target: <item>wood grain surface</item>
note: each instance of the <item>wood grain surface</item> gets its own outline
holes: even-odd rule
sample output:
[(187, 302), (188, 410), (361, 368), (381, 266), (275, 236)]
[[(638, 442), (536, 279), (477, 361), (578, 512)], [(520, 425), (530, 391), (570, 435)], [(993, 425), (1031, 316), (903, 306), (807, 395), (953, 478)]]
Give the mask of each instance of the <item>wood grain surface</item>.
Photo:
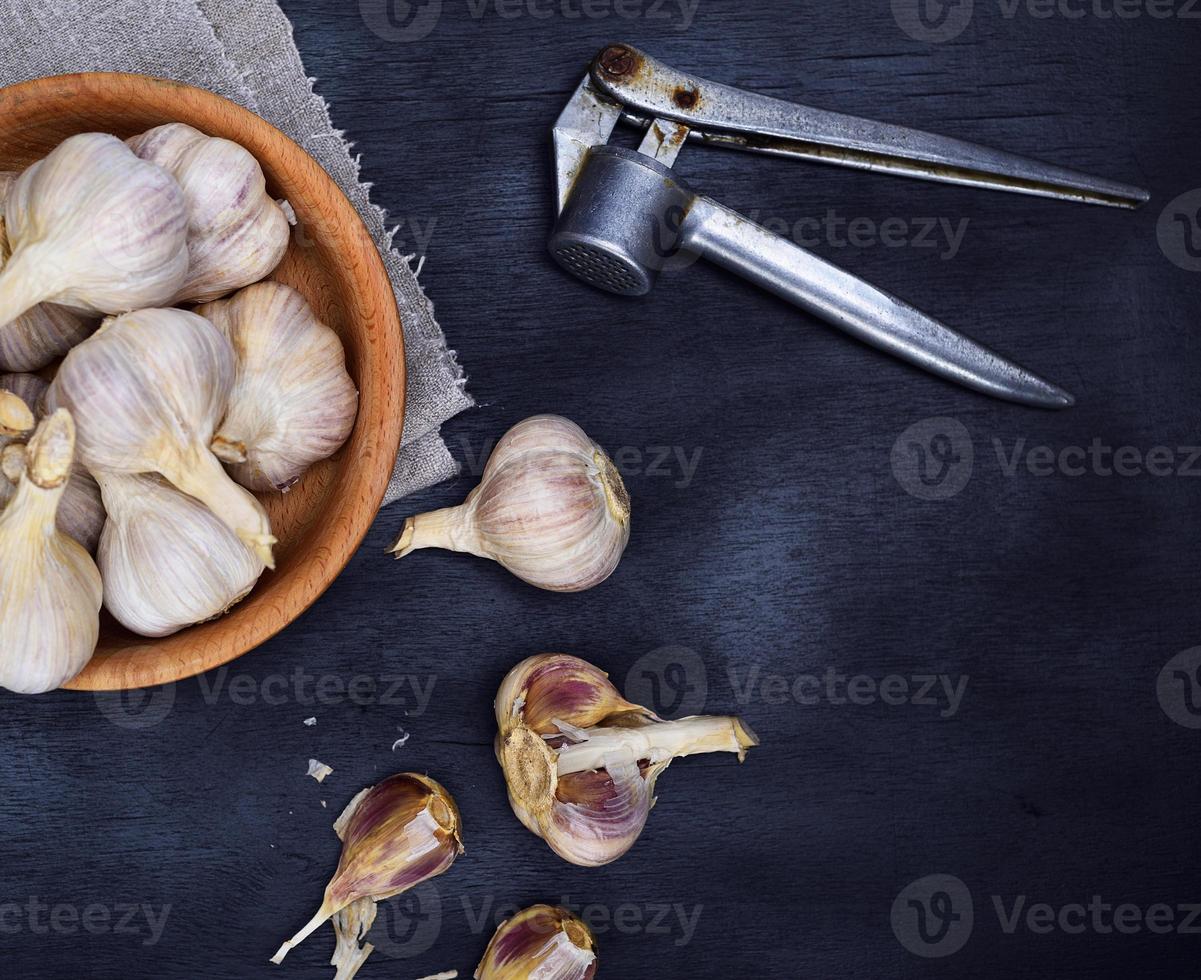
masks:
[(346, 351), (347, 365), (360, 390), (360, 413), (349, 440), (335, 456), (312, 467), (289, 493), (261, 495), (277, 539), (275, 571), (267, 571), (252, 594), (224, 617), (162, 639), (139, 638), (105, 615), (98, 651), (88, 667), (67, 686), (79, 690), (119, 690), (175, 682), (229, 662), (285, 628), (327, 588), (357, 548), (377, 512), (390, 476), (403, 422), (404, 384), (403, 340), (392, 290), (376, 248), (350, 202), (317, 163), (283, 134), (253, 114), (213, 94), (173, 82), (117, 73), (94, 73), (37, 80), (0, 91), (0, 170), (16, 171), (39, 159), (68, 137), (81, 132), (106, 132), (125, 138), (169, 122), (183, 122), (211, 135), (231, 139), (246, 147), (262, 163), (272, 195), (289, 201), (298, 218), (285, 259), (271, 277), (302, 293), (319, 318), (338, 333)]
[[(331, 978), (332, 933), (323, 928), (276, 968), (267, 959), (316, 909), (339, 852), (330, 823), (357, 790), (397, 770), (429, 771), (458, 798), (467, 853), (433, 885), (384, 905), (360, 980), (414, 980), (454, 968), (469, 978), (500, 915), (536, 901), (568, 902), (596, 926), (602, 980), (791, 978), (1177, 978), (1197, 975), (1198, 936), (1177, 931), (1199, 901), (1200, 730), (1177, 723), (1157, 698), (1157, 678), (1173, 658), (1201, 643), (1195, 547), (1201, 536), (1201, 484), (1184, 448), (1201, 443), (1201, 272), (1184, 268), (1187, 238), (1170, 238), (1178, 197), (1201, 188), (1201, 24), (1181, 16), (1067, 17), (981, 0), (961, 34), (940, 44), (907, 35), (887, 2), (700, 1), (686, 26), (675, 2), (617, 5), (476, 3), (383, 4), (285, 0), (307, 68), (356, 147), (403, 250), (427, 256), (421, 277), (481, 407), (445, 427), (464, 476), (384, 511), (344, 573), (297, 623), (229, 667), (137, 696), (65, 692), (38, 699), (0, 698), (0, 741), (8, 775), (0, 802), (0, 974), (36, 979)], [(921, 126), (1149, 187), (1153, 202), (1133, 214), (688, 147), (676, 168), (703, 192), (810, 243), (815, 250), (1073, 390), (1078, 406), (1053, 415), (991, 401), (891, 361), (731, 277), (701, 265), (665, 278), (641, 301), (609, 297), (563, 276), (544, 250), (552, 219), (549, 129), (598, 48), (619, 38), (700, 75), (834, 109)], [(743, 714), (763, 740), (743, 765), (715, 756), (679, 761), (665, 774), (645, 835), (625, 859), (600, 870), (568, 867), (516, 822), (493, 756), (492, 698), (507, 669), (540, 649), (577, 653), (608, 669), (622, 688), (671, 709)], [(383, 555), (407, 514), (457, 502), (472, 486), (492, 439), (540, 410), (567, 414), (615, 454), (633, 497), (633, 535), (623, 566), (601, 589), (574, 597), (541, 594), (478, 558), (424, 551), (395, 564)], [(893, 929), (914, 936), (906, 886), (933, 874), (959, 878), (973, 899), (972, 934), (956, 953), (925, 959), (903, 946)], [(1030, 930), (1028, 910), (1093, 900), (1171, 915), (1174, 932)], [(1050, 464), (1040, 460), (1095, 442), (1140, 453), (1142, 469)], [(893, 452), (926, 447), (931, 488), (969, 477), (949, 499), (929, 501)], [(933, 418), (957, 421), (968, 434), (943, 426), (958, 464), (912, 426)], [(1163, 702), (1185, 721), (1188, 703), (1171, 668)], [(419, 41), (396, 34), (432, 8), (441, 14)], [(1153, 475), (1144, 462), (1157, 446), (1170, 450), (1171, 475)], [(311, 757), (336, 769), (320, 786), (303, 774)], [(70, 920), (99, 905), (91, 930)], [(885, 245), (886, 220), (905, 226)]]

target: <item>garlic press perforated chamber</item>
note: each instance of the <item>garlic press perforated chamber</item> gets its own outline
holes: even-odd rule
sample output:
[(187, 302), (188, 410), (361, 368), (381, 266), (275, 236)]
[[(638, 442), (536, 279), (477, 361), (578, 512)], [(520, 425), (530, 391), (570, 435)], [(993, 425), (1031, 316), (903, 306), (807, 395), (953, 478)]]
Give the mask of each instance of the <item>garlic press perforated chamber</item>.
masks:
[[(681, 73), (628, 45), (612, 45), (600, 52), (553, 129), (558, 219), (548, 247), (561, 266), (587, 283), (619, 295), (638, 296), (648, 293), (659, 274), (702, 257), (774, 293), (858, 339), (949, 380), (1002, 399), (1045, 408), (1065, 408), (1074, 403), (1069, 393), (914, 308), (713, 200), (695, 193), (671, 168), (688, 142), (692, 142), (936, 181), (1121, 208), (1136, 208), (1150, 198), (1142, 189), (930, 133), (782, 101)], [(608, 144), (619, 121), (647, 131), (638, 151)]]

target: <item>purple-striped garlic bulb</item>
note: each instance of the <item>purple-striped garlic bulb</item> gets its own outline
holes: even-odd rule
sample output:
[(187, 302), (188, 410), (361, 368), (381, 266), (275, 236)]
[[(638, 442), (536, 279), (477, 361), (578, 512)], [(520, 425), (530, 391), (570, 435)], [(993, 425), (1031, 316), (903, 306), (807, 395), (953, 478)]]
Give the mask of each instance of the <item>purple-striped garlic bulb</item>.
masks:
[(475, 980), (591, 980), (596, 976), (598, 959), (594, 937), (584, 922), (563, 908), (540, 904), (523, 910), (501, 924), (494, 935), (474, 976)]
[(504, 678), (495, 703), (498, 731), (494, 748), (506, 778), (510, 803), (521, 822), (568, 862), (583, 866), (602, 866), (626, 854), (642, 833), (654, 801), (655, 782), (674, 759), (700, 753), (735, 752), (741, 762), (758, 740), (748, 726), (736, 717), (696, 716), (666, 722), (648, 709), (624, 700), (603, 671), (581, 659), (563, 654), (540, 654), (521, 662)]
[(376, 905), (446, 871), (463, 851), (460, 814), (453, 798), (439, 783), (425, 776), (407, 773), (395, 775), (357, 794), (333, 827), (344, 845), (338, 868), (326, 889), (323, 904), (311, 920), (277, 951), (271, 962), (281, 964), (286, 954), (324, 923), (332, 918), (338, 943), (333, 963), (338, 969), (338, 980), (351, 980), (373, 949), (370, 945), (359, 947), (359, 940), (368, 932), (376, 916)]
[(399, 558), (424, 548), (438, 548), (490, 558), (527, 583), (550, 591), (579, 592), (599, 585), (613, 573), (621, 559), (630, 536), (630, 499), (619, 473), (605, 453), (573, 422), (554, 415), (539, 415), (517, 424), (500, 440), (490, 456), (481, 481), (462, 505), (409, 518), (392, 552)]
[(189, 260), (187, 276), (174, 297), (174, 303), (200, 303), (210, 301), (269, 276), (282, 261), (290, 239), (290, 224), (282, 207), (267, 193), (264, 172), (255, 158), (236, 142), (209, 136), (183, 123), (172, 123), (155, 128), (129, 140), (128, 145), (139, 158), (158, 165), (172, 175), (181, 187), (187, 207), (187, 249)]

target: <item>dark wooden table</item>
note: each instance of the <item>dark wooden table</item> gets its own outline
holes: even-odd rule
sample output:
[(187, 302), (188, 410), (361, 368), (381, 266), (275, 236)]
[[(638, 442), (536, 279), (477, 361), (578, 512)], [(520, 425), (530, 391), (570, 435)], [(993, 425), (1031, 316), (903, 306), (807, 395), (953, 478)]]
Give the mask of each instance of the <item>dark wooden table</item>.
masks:
[[(1201, 605), (1197, 598), (1201, 432), (1200, 4), (1068, 0), (1060, 7), (975, 0), (919, 21), (906, 1), (868, 3), (558, 0), (445, 2), (381, 20), (384, 4), (286, 0), (300, 49), (410, 250), (427, 256), (422, 279), (482, 407), (445, 428), (465, 475), (384, 512), (348, 570), (305, 618), (230, 668), (142, 696), (0, 698), (0, 743), (6, 776), (0, 807), (0, 972), (6, 979), (329, 977), (327, 929), (272, 968), (268, 956), (315, 911), (339, 850), (329, 824), (356, 790), (397, 770), (430, 771), (456, 794), (465, 819), (467, 854), (437, 883), (384, 905), (364, 978), (416, 978), (455, 968), (469, 977), (499, 917), (536, 900), (568, 903), (595, 926), (604, 977), (1176, 977), (1196, 976), (1201, 734)], [(699, 265), (637, 302), (601, 295), (559, 273), (543, 250), (551, 218), (549, 128), (598, 47), (627, 38), (679, 67), (771, 94), (946, 132), (1150, 187), (1153, 203), (1133, 214), (690, 148), (678, 168), (703, 189), (1073, 389), (1079, 405), (1057, 415), (1001, 404), (942, 383), (859, 346), (731, 277)], [(680, 761), (664, 777), (647, 833), (628, 857), (600, 871), (568, 867), (516, 823), (493, 757), (491, 700), (504, 673), (523, 656), (548, 649), (582, 654), (664, 709), (744, 714), (764, 741), (741, 768), (725, 755)], [(617, 455), (634, 498), (634, 537), (618, 575), (591, 594), (543, 595), (479, 559), (427, 552), (395, 565), (382, 554), (407, 514), (460, 500), (494, 439), (520, 418), (545, 410), (568, 415)], [(309, 757), (336, 768), (322, 786), (304, 776)]]

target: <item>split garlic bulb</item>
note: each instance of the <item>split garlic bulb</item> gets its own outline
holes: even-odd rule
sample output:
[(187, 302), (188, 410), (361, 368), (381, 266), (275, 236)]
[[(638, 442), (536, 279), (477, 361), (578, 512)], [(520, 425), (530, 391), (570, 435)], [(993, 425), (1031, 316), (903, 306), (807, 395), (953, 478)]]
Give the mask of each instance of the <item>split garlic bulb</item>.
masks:
[[(58, 506), (57, 523), (58, 529), (80, 543), (90, 553), (95, 553), (106, 516), (101, 500), (99, 487), (91, 475), (76, 461)], [(12, 375), (0, 375), (0, 398), (10, 393), (21, 399), (33, 416), (40, 416), (43, 396), (49, 385), (36, 375), (16, 374)], [(3, 474), (7, 479), (0, 478), (0, 510), (4, 507), (14, 494), (26, 461), (24, 447), (15, 443), (5, 449)], [(4, 447), (6, 439), (0, 434), (0, 447)], [(14, 452), (7, 454), (10, 447)]]
[[(0, 324), (0, 371), (26, 372), (40, 369), (60, 357), (85, 338), (95, 329), (96, 321), (63, 307), (52, 304), (38, 304), (7, 324)], [(3, 213), (7, 190), (17, 174), (0, 174), (0, 271), (9, 260), (10, 251)]]
[(710, 752), (736, 752), (740, 761), (759, 740), (738, 717), (691, 717), (665, 722), (648, 709), (624, 700), (601, 670), (578, 658), (561, 654), (542, 654), (523, 661), (504, 679), (495, 703), (498, 731), (495, 748), (506, 777), (510, 802), (520, 821), (568, 862), (583, 866), (602, 866), (624, 855), (641, 835), (653, 804), (656, 781), (675, 758)]
[(423, 548), (441, 548), (493, 559), (522, 580), (546, 590), (577, 593), (600, 584), (616, 570), (630, 535), (630, 501), (620, 475), (606, 454), (576, 425), (563, 417), (543, 415), (527, 419), (508, 431), (491, 453), (480, 484), (461, 505), (409, 518), (392, 552), (399, 558)]
[(171, 303), (188, 271), (186, 206), (180, 186), (164, 169), (139, 159), (122, 141), (106, 134), (88, 133), (69, 138), (45, 158), (26, 169), (10, 186), (3, 213), (12, 254), (0, 273), (0, 324), (6, 325), (41, 302), (53, 302), (86, 313), (116, 313)]
[(182, 310), (148, 309), (107, 320), (96, 334), (70, 352), (63, 362), (46, 398), (48, 407), (68, 407), (79, 422), (79, 458), (94, 475), (111, 472), (120, 474), (159, 473), (179, 489), (202, 502), (241, 538), (268, 568), (274, 567), (271, 548), (275, 542), (265, 510), (251, 494), (232, 481), (207, 446), (224, 409), (234, 377), (234, 354), (227, 340), (204, 318)]
[(475, 980), (592, 980), (597, 972), (597, 955), (594, 937), (584, 922), (565, 909), (546, 905), (535, 905), (520, 912), (503, 923), (496, 931), (474, 976)]
[(222, 521), (196, 499), (180, 492), (156, 474), (130, 475), (99, 471), (98, 480), (109, 517), (100, 539), (97, 561), (104, 584), (104, 605), (123, 626), (144, 637), (162, 637), (223, 614), (252, 591), (265, 566)]
[(196, 312), (210, 320), (232, 343), (236, 360), (235, 378), (227, 412), (210, 447), (238, 482), (249, 489), (288, 491), (310, 465), (335, 453), (350, 435), (357, 414), (358, 392), (346, 369), (344, 349), (335, 332), (318, 320), (300, 293), (281, 283), (265, 282), (249, 286), (232, 297), (199, 307)]
[(277, 951), (271, 962), (281, 963), (288, 952), (333, 917), (338, 941), (333, 965), (339, 966), (338, 978), (352, 977), (372, 950), (369, 945), (360, 950), (358, 942), (374, 921), (378, 904), (446, 871), (463, 851), (460, 814), (451, 794), (432, 778), (412, 773), (397, 774), (355, 796), (333, 827), (344, 845), (337, 871), (327, 887), (322, 905), (311, 921)]
[(266, 193), (264, 173), (256, 159), (240, 145), (225, 139), (209, 137), (186, 124), (174, 123), (153, 129), (127, 141), (137, 157), (160, 166), (176, 179), (186, 200), (188, 216), (187, 246), (190, 268), (173, 302), (207, 302), (262, 279), (275, 270), (285, 254), (290, 239), (290, 225), (281, 206)]
[(15, 496), (0, 516), (0, 686), (18, 693), (41, 693), (54, 689), (76, 676), (91, 659), (98, 640), (102, 585), (96, 565), (83, 547), (56, 528), (56, 513), (71, 470), (75, 433), (70, 413), (60, 410), (41, 423), (29, 444), (24, 474), (20, 476)]

